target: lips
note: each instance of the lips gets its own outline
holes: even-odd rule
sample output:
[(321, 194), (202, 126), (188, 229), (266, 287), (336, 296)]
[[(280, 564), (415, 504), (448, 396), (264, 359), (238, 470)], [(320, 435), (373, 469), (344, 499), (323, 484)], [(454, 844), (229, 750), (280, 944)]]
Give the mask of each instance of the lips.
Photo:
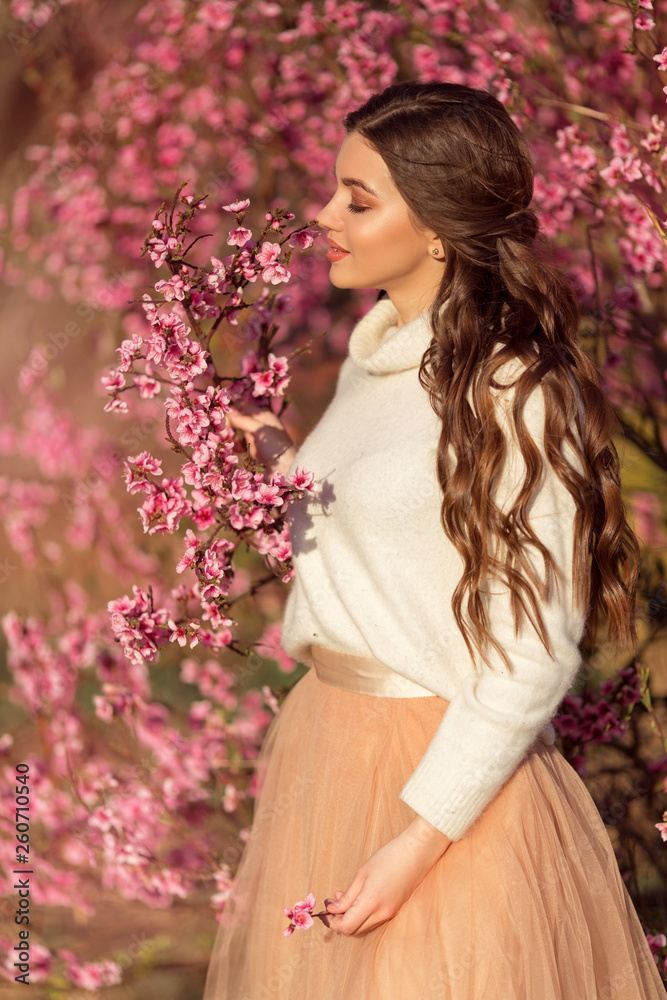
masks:
[(332, 247), (343, 252), (348, 253), (349, 251), (339, 245), (333, 240), (329, 237), (327, 237), (327, 241), (330, 245)]

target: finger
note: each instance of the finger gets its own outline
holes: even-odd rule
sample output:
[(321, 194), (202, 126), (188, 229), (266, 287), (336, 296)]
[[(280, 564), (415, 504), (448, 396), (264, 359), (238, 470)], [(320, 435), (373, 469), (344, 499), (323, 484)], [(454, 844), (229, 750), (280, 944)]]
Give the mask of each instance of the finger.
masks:
[(363, 887), (367, 877), (367, 872), (359, 870), (355, 875), (350, 884), (344, 892), (336, 891), (337, 903), (332, 905), (336, 906), (338, 912), (342, 912), (348, 909), (350, 905), (355, 903)]
[(358, 892), (354, 881), (345, 893), (340, 889), (334, 893), (335, 899), (328, 901), (328, 907), (333, 913), (342, 914), (356, 897)]
[(252, 400), (242, 398), (235, 401), (235, 403), (229, 407), (229, 411), (244, 414), (248, 416), (255, 416), (264, 412), (267, 412), (265, 408), (260, 406)]
[(257, 429), (262, 425), (256, 418), (236, 412), (229, 412), (228, 418), (232, 426), (237, 427), (243, 430), (253, 431)]
[(349, 936), (354, 935), (358, 932), (360, 927), (372, 920), (372, 913), (368, 913), (368, 908), (363, 903), (359, 904), (359, 897), (348, 907), (345, 913), (335, 914), (329, 917), (331, 927), (339, 932)]
[(280, 431), (289, 439), (289, 435), (285, 427), (280, 419), (270, 411), (263, 410), (254, 415), (244, 414), (237, 412), (230, 412), (228, 415), (230, 422), (233, 426), (237, 426), (242, 429), (254, 432), (265, 427), (269, 427)]

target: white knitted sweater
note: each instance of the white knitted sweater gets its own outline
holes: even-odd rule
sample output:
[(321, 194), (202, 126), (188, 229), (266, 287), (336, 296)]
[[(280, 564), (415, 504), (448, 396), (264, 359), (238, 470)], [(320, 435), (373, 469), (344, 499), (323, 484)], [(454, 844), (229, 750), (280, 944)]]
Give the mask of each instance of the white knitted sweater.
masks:
[[(572, 608), (571, 574), (574, 512), (573, 500), (549, 467), (531, 507), (530, 522), (565, 574), (561, 593), (540, 606), (555, 658), (550, 658), (534, 629), (525, 619), (518, 638), (514, 634), (508, 594), (495, 580), (486, 606), (491, 631), (507, 653), (514, 669), (511, 675), (497, 653), (489, 652), (495, 670), (484, 666), (479, 677), (451, 610), (451, 597), (464, 566), (440, 522), (441, 491), (435, 470), (440, 423), (418, 378), (418, 366), (432, 336), (427, 312), (399, 328), (394, 304), (387, 298), (379, 300), (353, 329), (332, 402), (299, 449), (290, 470), (301, 466), (313, 472), (320, 487), (318, 494), (291, 505), (288, 516), (294, 553), (295, 574), (284, 612), (281, 644), (288, 654), (313, 667), (307, 651), (310, 643), (378, 659), (402, 676), (451, 702), (431, 742), (399, 797), (453, 841), (460, 839), (516, 768), (573, 683), (581, 662), (578, 646), (586, 619), (582, 610)], [(519, 489), (525, 466), (504, 421), (502, 403), (497, 411), (508, 438), (509, 460), (498, 498), (510, 500), (512, 488)], [(539, 385), (529, 398), (524, 413), (527, 429), (543, 453), (544, 399)], [(543, 559), (530, 555), (537, 574), (544, 577)], [(498, 398), (510, 401), (511, 389)]]

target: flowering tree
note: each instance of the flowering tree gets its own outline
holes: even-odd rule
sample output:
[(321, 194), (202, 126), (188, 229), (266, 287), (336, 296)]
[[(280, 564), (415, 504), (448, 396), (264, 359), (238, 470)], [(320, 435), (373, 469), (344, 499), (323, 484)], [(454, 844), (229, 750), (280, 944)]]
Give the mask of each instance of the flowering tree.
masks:
[[(310, 386), (344, 350), (347, 332), (373, 296), (341, 296), (328, 283), (328, 266), (316, 247), (308, 255), (308, 223), (328, 196), (344, 113), (387, 85), (402, 79), (445, 80), (492, 89), (532, 142), (536, 167), (534, 203), (557, 260), (577, 288), (582, 313), (581, 336), (622, 419), (626, 484), (645, 549), (640, 656), (611, 664), (603, 638), (588, 654), (578, 692), (566, 698), (555, 726), (568, 759), (591, 780), (610, 754), (632, 771), (632, 793), (622, 793), (620, 776), (592, 793), (618, 839), (619, 865), (639, 903), (638, 853), (664, 887), (667, 748), (644, 668), (664, 631), (667, 604), (660, 559), (667, 451), (665, 239), (667, 24), (651, 0), (540, 0), (359, 0), (277, 4), (267, 0), (127, 0), (129, 30), (114, 21), (107, 26), (114, 43), (103, 49), (99, 9), (87, 0), (12, 0), (6, 37), (41, 92), (49, 135), (20, 149), (0, 220), (6, 288), (69, 311), (61, 329), (25, 349), (17, 411), (3, 410), (0, 446), (12, 470), (0, 483), (7, 540), (6, 580), (38, 572), (51, 605), (40, 615), (8, 607), (3, 622), (18, 723), (0, 738), (2, 800), (15, 801), (16, 761), (30, 764), (31, 817), (41, 873), (33, 901), (92, 913), (85, 878), (94, 869), (103, 888), (159, 908), (207, 889), (216, 911), (224, 905), (252, 813), (253, 760), (279, 699), (265, 681), (265, 656), (287, 674), (295, 668), (279, 648), (280, 580), (290, 577), (289, 545), (282, 518), (286, 504), (314, 485), (307, 477), (272, 476), (245, 453), (226, 417), (230, 404), (244, 398), (284, 411), (303, 364)], [(32, 942), (31, 981), (103, 987), (132, 977), (117, 956), (86, 962), (71, 949), (54, 952), (46, 940)], [(81, 383), (106, 393), (106, 412), (84, 427), (71, 400)], [(640, 910), (657, 960), (664, 966), (667, 913), (648, 906)], [(16, 831), (3, 827), (2, 859), (10, 871), (17, 862)], [(178, 677), (178, 698), (159, 696), (165, 670)], [(77, 38), (95, 65), (84, 72), (71, 41)], [(186, 177), (188, 194), (159, 210)], [(94, 559), (93, 581), (79, 555)], [(636, 806), (648, 814), (639, 829)]]
[[(250, 200), (246, 199), (222, 207), (236, 214), (236, 225), (228, 235), (227, 244), (238, 247), (234, 256), (210, 258), (210, 267), (195, 265), (188, 255), (201, 236), (188, 243), (192, 219), (206, 204), (190, 195), (181, 199), (186, 208), (175, 214), (179, 191), (169, 212), (162, 206), (143, 249), (157, 267), (166, 262), (173, 277), (156, 282), (155, 288), (165, 299), (159, 304), (145, 293), (143, 307), (150, 325), (150, 337), (143, 338), (136, 333), (119, 347), (120, 362), (102, 382), (112, 397), (104, 409), (115, 412), (128, 412), (123, 394), (134, 387), (142, 398), (156, 397), (163, 383), (168, 386), (166, 433), (174, 451), (186, 458), (179, 477), (154, 478), (163, 474), (161, 461), (145, 450), (124, 463), (128, 492), (148, 494), (139, 510), (145, 533), (176, 532), (183, 517), (188, 516), (200, 531), (213, 528), (208, 538), (201, 541), (189, 527), (185, 532), (186, 550), (176, 566), (177, 574), (191, 567), (198, 578), (192, 587), (181, 586), (174, 595), (182, 605), (182, 617), (176, 620), (135, 587), (135, 599), (124, 597), (109, 603), (113, 631), (132, 663), (152, 662), (167, 640), (194, 647), (200, 642), (216, 651), (234, 645), (230, 626), (238, 624), (225, 616), (234, 575), (233, 555), (240, 544), (251, 545), (287, 583), (292, 579), (291, 546), (284, 514), (289, 503), (314, 488), (313, 475), (299, 469), (288, 479), (278, 470), (266, 482), (263, 467), (246, 453), (244, 463), (239, 463), (239, 440), (225, 419), (232, 403), (249, 397), (267, 402), (282, 397), (290, 380), (287, 357), (276, 357), (269, 348), (278, 328), (273, 319), (282, 299), (266, 287), (253, 303), (244, 300), (243, 289), (259, 278), (274, 285), (290, 280), (289, 262), (294, 246), (311, 247), (314, 237), (304, 228), (275, 243), (263, 237), (282, 233), (281, 217), (295, 218), (282, 210), (266, 213), (266, 226), (257, 242), (241, 223)], [(258, 348), (243, 355), (241, 377), (219, 375), (207, 349), (222, 320), (237, 326), (239, 313), (250, 310), (245, 327), (250, 336), (258, 337)], [(208, 628), (201, 630), (202, 621), (188, 614), (188, 601), (198, 599)], [(294, 242), (283, 263), (280, 259), (284, 242)], [(223, 529), (235, 531), (235, 541), (219, 536)], [(125, 373), (133, 373), (132, 385), (126, 385)], [(200, 376), (209, 382), (206, 388), (196, 384)], [(186, 483), (192, 487), (191, 499), (187, 497)], [(144, 371), (135, 371), (141, 361)]]

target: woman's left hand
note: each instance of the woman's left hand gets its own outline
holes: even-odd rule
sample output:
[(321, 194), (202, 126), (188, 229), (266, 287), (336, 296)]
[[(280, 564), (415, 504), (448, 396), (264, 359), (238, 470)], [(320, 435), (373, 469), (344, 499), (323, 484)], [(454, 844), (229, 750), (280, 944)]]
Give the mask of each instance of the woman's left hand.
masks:
[(326, 911), (331, 914), (325, 919), (329, 927), (343, 934), (353, 936), (363, 934), (394, 916), (452, 841), (419, 816), (405, 831), (374, 852), (359, 869), (347, 890), (334, 893), (337, 902), (326, 900)]

